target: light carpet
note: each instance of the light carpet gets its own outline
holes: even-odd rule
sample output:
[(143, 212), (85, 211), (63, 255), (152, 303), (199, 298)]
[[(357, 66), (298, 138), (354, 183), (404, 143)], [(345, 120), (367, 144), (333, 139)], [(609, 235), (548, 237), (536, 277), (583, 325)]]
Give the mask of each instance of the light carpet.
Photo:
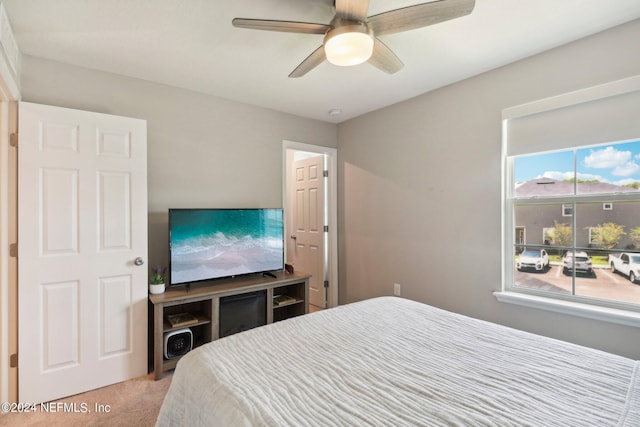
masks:
[[(9, 413), (0, 415), (0, 426), (63, 426), (67, 427), (84, 426), (154, 426), (162, 402), (170, 384), (172, 376), (168, 375), (159, 381), (154, 381), (153, 374), (145, 376), (55, 401), (51, 404), (44, 406), (61, 412), (47, 413), (36, 406), (36, 412), (24, 413)], [(104, 411), (96, 413), (96, 405)]]

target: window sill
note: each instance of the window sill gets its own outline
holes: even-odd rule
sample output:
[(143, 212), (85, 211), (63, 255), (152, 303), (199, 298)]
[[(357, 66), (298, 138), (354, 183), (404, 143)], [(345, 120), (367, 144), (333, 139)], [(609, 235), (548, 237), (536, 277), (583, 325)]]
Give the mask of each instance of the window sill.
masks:
[(497, 291), (493, 293), (499, 302), (512, 304), (549, 311), (576, 316), (628, 326), (636, 327), (640, 327), (640, 313), (624, 310), (579, 303), (570, 301), (566, 301), (515, 292)]

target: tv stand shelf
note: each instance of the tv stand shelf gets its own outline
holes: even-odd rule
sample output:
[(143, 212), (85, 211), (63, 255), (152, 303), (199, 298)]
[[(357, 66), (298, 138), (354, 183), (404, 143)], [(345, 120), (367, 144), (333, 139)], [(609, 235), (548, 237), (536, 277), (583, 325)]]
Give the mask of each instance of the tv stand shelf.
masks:
[[(220, 338), (219, 321), (220, 298), (258, 291), (266, 290), (266, 324), (308, 313), (309, 275), (301, 273), (288, 274), (284, 272), (276, 272), (275, 278), (261, 275), (254, 275), (222, 280), (193, 283), (188, 290), (184, 287), (170, 288), (163, 294), (149, 295), (150, 310), (153, 314), (152, 325), (153, 334), (150, 338), (151, 354), (153, 354), (153, 368), (156, 380), (162, 378), (165, 372), (175, 368), (179, 357), (168, 360), (164, 358), (164, 333), (183, 328), (190, 328), (193, 334), (193, 348)], [(172, 327), (166, 319), (167, 314), (189, 313), (197, 318), (197, 322), (189, 325)], [(273, 298), (280, 296), (283, 302), (277, 303)]]

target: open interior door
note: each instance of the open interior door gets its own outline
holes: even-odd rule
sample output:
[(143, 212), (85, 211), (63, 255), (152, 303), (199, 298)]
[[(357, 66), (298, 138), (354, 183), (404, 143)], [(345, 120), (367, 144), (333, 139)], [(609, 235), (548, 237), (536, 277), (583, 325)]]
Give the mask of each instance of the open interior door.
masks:
[(324, 167), (324, 156), (320, 155), (304, 159), (296, 160), (293, 164), (295, 187), (293, 233), (291, 238), (295, 240), (294, 246), (295, 266), (296, 270), (311, 274), (309, 288), (309, 303), (317, 307), (326, 308), (327, 291), (324, 285), (326, 276), (325, 243), (326, 236), (325, 225), (325, 190)]
[(143, 264), (147, 254), (146, 121), (29, 103), (19, 103), (18, 257), (19, 297), (19, 400), (25, 402), (43, 402), (75, 394), (147, 374), (147, 266)]

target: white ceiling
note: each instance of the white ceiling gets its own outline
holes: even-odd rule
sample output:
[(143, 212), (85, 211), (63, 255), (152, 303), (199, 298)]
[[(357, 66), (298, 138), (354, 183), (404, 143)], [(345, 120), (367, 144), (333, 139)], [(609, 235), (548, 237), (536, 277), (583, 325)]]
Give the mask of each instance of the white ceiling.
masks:
[[(322, 36), (249, 30), (232, 27), (231, 20), (235, 17), (329, 23), (334, 13), (331, 0), (3, 0), (21, 52), (25, 54), (152, 81), (329, 122), (340, 122), (392, 104), (640, 17), (640, 0), (478, 0), (471, 15), (420, 29), (381, 37), (404, 63), (404, 68), (396, 74), (387, 75), (367, 63), (353, 67), (337, 67), (326, 62), (297, 80), (286, 77), (294, 68), (322, 43)], [(370, 15), (422, 2), (418, 0), (370, 0)], [(330, 109), (341, 109), (343, 113), (335, 117), (328, 114)]]

